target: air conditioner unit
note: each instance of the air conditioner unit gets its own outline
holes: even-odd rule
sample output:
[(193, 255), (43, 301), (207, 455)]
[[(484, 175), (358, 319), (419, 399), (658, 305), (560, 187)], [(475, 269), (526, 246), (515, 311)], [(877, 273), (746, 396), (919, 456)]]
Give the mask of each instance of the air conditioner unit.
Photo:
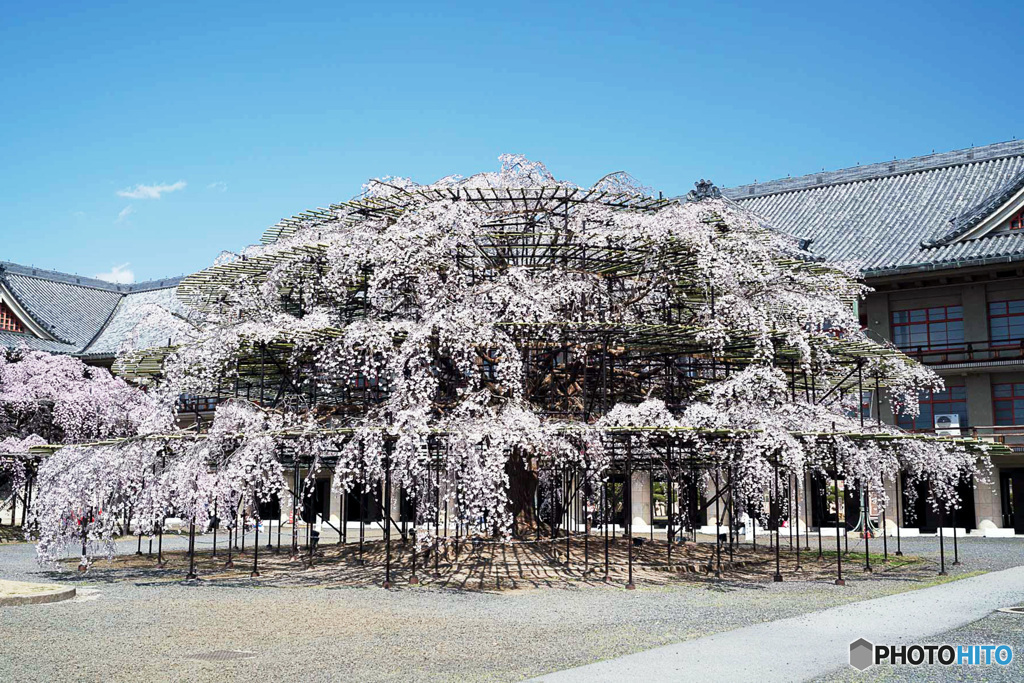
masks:
[(936, 414), (934, 418), (935, 434), (943, 436), (961, 436), (960, 425), (960, 419), (958, 414)]

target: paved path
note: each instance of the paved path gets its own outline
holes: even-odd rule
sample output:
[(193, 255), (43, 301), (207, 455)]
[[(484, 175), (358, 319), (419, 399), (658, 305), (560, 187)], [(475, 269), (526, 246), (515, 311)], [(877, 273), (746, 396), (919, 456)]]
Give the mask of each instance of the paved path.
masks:
[(1024, 603), (1024, 567), (1016, 567), (919, 590), (841, 606), (800, 616), (759, 624), (542, 676), (534, 680), (555, 683), (618, 681), (642, 679), (648, 681), (733, 680), (782, 681), (801, 681), (848, 666), (849, 643), (863, 636), (873, 643), (927, 642), (928, 638), (985, 617), (996, 608)]

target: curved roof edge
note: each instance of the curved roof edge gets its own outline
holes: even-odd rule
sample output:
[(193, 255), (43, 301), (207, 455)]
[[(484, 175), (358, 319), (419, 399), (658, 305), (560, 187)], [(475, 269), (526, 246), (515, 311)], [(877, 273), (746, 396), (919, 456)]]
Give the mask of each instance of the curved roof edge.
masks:
[(878, 163), (773, 180), (761, 183), (754, 183), (723, 189), (722, 193), (731, 199), (741, 200), (770, 195), (906, 174), (1024, 154), (1024, 140), (1014, 140), (989, 145)]

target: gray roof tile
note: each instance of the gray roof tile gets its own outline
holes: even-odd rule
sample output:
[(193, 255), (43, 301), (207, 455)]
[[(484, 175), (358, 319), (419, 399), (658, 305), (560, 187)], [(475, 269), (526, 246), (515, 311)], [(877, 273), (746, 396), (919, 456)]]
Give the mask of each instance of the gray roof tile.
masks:
[(1024, 259), (1024, 235), (1006, 234), (956, 242), (952, 241), (1007, 199), (1024, 181), (1024, 142), (1017, 141), (995, 145), (763, 183), (726, 189), (723, 193), (759, 215), (784, 233), (810, 240), (809, 250), (831, 260), (858, 261), (867, 276), (908, 270), (948, 268), (963, 264)]
[[(42, 340), (29, 333), (0, 333), (0, 346), (13, 348), (24, 345), (46, 351), (94, 357), (110, 357), (115, 355), (127, 336), (137, 336), (136, 344), (163, 343), (170, 337), (177, 337), (184, 320), (175, 322), (175, 315), (185, 317), (188, 311), (175, 298), (176, 286), (181, 278), (172, 278), (128, 285), (117, 284), (91, 278), (0, 262), (0, 281), (37, 323), (57, 340)], [(134, 329), (158, 307), (171, 312), (164, 323), (140, 333)]]

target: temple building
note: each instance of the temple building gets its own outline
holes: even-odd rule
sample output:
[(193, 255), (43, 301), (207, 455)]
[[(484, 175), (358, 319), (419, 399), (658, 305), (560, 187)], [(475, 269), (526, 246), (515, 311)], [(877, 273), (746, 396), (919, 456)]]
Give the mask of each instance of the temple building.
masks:
[[(956, 433), (1021, 445), (1019, 455), (993, 457), (992, 481), (963, 485), (961, 495), (964, 505), (954, 524), (987, 535), (1024, 534), (1024, 140), (746, 185), (723, 190), (723, 194), (763, 217), (775, 227), (804, 241), (809, 250), (827, 260), (856, 262), (872, 291), (860, 305), (861, 324), (936, 371), (945, 381), (947, 389), (922, 395), (920, 416), (892, 415), (885, 400), (881, 401), (881, 419), (916, 432)], [(914, 503), (904, 499), (904, 526), (934, 531), (939, 521), (920, 495)], [(863, 400), (875, 420), (878, 402), (866, 395)]]
[(73, 355), (92, 365), (110, 366), (125, 343), (137, 348), (166, 344), (169, 338), (176, 337), (182, 326), (187, 326), (189, 312), (174, 294), (180, 278), (171, 278), (134, 284), (115, 284), (101, 280), (4, 262), (0, 262), (0, 345), (9, 348), (27, 347), (48, 352)]

